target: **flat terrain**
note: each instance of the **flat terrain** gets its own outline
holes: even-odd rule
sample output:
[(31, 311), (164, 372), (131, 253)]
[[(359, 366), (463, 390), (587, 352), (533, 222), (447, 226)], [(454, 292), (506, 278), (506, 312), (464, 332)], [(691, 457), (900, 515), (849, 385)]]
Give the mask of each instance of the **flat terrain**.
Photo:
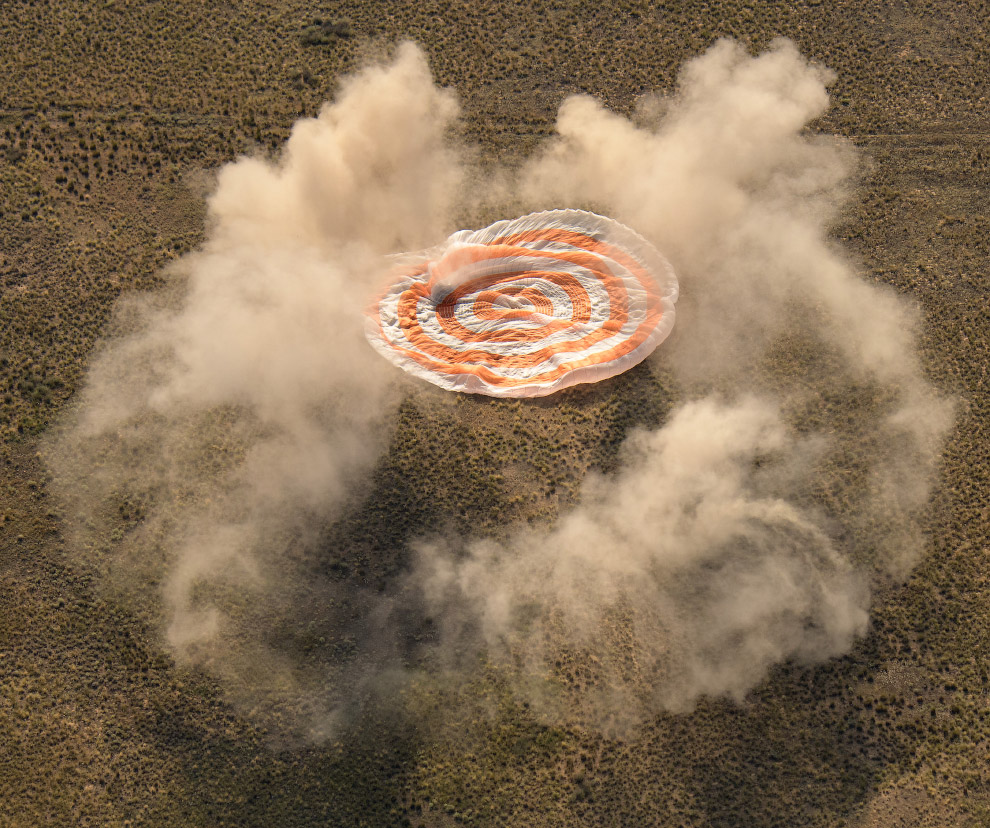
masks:
[[(978, 826), (990, 824), (990, 391), (990, 9), (985, 2), (673, 2), (357, 3), (25, 0), (6, 3), (0, 24), (0, 690), (0, 826), (246, 825), (449, 826)], [(740, 705), (706, 700), (693, 714), (658, 717), (622, 739), (542, 724), (506, 691), (496, 670), (459, 689), (456, 719), (443, 721), (442, 705), (426, 709), (423, 723), (368, 718), (328, 744), (277, 745), (255, 720), (236, 711), (211, 677), (175, 666), (143, 619), (110, 597), (70, 555), (36, 442), (73, 394), (120, 293), (158, 286), (162, 267), (203, 240), (206, 196), (217, 166), (245, 152), (276, 152), (299, 115), (314, 115), (341, 75), (403, 37), (422, 43), (437, 81), (460, 93), (468, 138), (494, 157), (521, 157), (552, 130), (556, 107), (568, 92), (587, 91), (623, 113), (648, 89), (671, 90), (678, 67), (724, 35), (760, 50), (781, 34), (837, 73), (832, 108), (814, 129), (848, 136), (866, 155), (862, 178), (836, 234), (870, 278), (913, 298), (923, 308), (922, 354), (931, 382), (961, 400), (926, 524), (927, 554), (905, 583), (885, 586), (874, 596), (870, 632), (849, 655), (814, 668), (780, 667)], [(403, 542), (437, 521), (464, 519), (493, 532), (508, 518), (539, 521), (558, 514), (589, 467), (609, 469), (622, 436), (634, 424), (659, 422), (669, 406), (643, 369), (552, 406), (413, 397), (400, 409), (400, 433), (415, 436), (376, 469), (374, 494), (343, 532), (365, 533), (367, 578), (377, 578), (374, 552)]]

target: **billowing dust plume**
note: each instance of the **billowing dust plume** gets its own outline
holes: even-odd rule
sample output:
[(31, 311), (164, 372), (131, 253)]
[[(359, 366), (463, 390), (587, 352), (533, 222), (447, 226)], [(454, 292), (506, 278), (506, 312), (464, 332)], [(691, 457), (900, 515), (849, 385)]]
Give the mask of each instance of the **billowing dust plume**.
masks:
[(688, 708), (701, 693), (740, 698), (783, 660), (817, 661), (845, 651), (867, 629), (869, 581), (903, 574), (920, 553), (919, 522), (952, 409), (932, 392), (917, 361), (915, 309), (888, 290), (862, 280), (828, 236), (856, 161), (848, 144), (804, 132), (804, 126), (828, 108), (829, 72), (805, 61), (788, 41), (753, 59), (738, 45), (724, 40), (685, 68), (675, 97), (646, 99), (633, 120), (610, 112), (589, 96), (570, 97), (560, 108), (557, 137), (524, 169), (519, 193), (529, 209), (563, 205), (595, 209), (623, 221), (656, 243), (673, 262), (683, 288), (674, 335), (656, 357), (673, 370), (683, 402), (660, 429), (629, 436), (618, 473), (587, 482), (580, 504), (549, 531), (522, 531), (504, 548), (485, 542), (422, 545), (420, 581), (451, 636), (479, 637), (506, 662), (578, 691), (577, 704), (606, 719), (647, 711)]
[(301, 561), (319, 526), (338, 517), (355, 498), (386, 443), (396, 377), (363, 338), (363, 309), (382, 281), (384, 254), (424, 246), (449, 233), (450, 204), (460, 185), (460, 162), (447, 137), (459, 107), (451, 94), (434, 86), (422, 52), (407, 43), (388, 66), (373, 67), (345, 82), (337, 99), (315, 118), (298, 121), (278, 161), (245, 157), (221, 169), (209, 206), (209, 238), (201, 250), (176, 263), (164, 293), (128, 297), (117, 311), (116, 331), (97, 354), (77, 403), (47, 449), (80, 553), (99, 563), (121, 595), (160, 602), (167, 641), (177, 658), (213, 669), (250, 703), (280, 706), (283, 697), (314, 692), (277, 644), (286, 603), (298, 600), (296, 585), (307, 580)]
[[(450, 134), (458, 109), (451, 93), (434, 87), (421, 52), (403, 45), (390, 64), (365, 70), (345, 83), (335, 103), (296, 125), (279, 160), (243, 159), (222, 169), (210, 206), (212, 226), (204, 249), (178, 262), (168, 290), (122, 303), (115, 332), (94, 360), (85, 389), (47, 449), (79, 548), (123, 595), (160, 603), (168, 643), (177, 657), (224, 677), (234, 697), (251, 707), (301, 710), (318, 736), (369, 686), (391, 686), (424, 663), (471, 670), (480, 653), (507, 666), (519, 690), (565, 718), (575, 708), (597, 723), (624, 714), (687, 709), (701, 693), (741, 697), (782, 660), (820, 660), (842, 652), (866, 630), (869, 583), (885, 574), (902, 575), (920, 553), (918, 524), (951, 412), (927, 384), (915, 355), (916, 312), (892, 292), (861, 280), (828, 235), (856, 161), (848, 145), (803, 131), (828, 105), (828, 72), (807, 62), (785, 41), (755, 59), (727, 41), (686, 66), (675, 96), (646, 99), (632, 120), (610, 112), (590, 97), (571, 97), (562, 104), (556, 136), (520, 172), (488, 170), (484, 180), (512, 181), (512, 209), (585, 207), (613, 216), (652, 240), (673, 261), (683, 288), (675, 334), (654, 359), (672, 373), (680, 402), (664, 424), (628, 437), (617, 473), (589, 478), (578, 504), (551, 527), (508, 530), (502, 543), (447, 537), (422, 540), (382, 585), (325, 579), (309, 568), (326, 526), (354, 507), (388, 438), (396, 375), (362, 339), (362, 309), (383, 278), (383, 255), (438, 243), (482, 197)], [(320, 633), (314, 659), (297, 657), (306, 621)], [(576, 664), (583, 680), (565, 689), (561, 677)], [(410, 645), (410, 630), (433, 630)]]

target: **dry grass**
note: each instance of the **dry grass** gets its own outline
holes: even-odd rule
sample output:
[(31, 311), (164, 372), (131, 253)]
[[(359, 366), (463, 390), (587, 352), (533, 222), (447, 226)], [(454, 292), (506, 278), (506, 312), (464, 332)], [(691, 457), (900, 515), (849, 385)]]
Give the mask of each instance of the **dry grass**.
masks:
[[(990, 361), (988, 80), (990, 65), (986, 4), (940, 0), (900, 6), (877, 2), (613, 2), (319, 4), (35, 0), (5, 4), (0, 32), (0, 406), (0, 825), (590, 825), (978, 825), (988, 820), (990, 591), (985, 551), (989, 547), (990, 441), (986, 367)], [(430, 741), (403, 725), (362, 722), (341, 743), (293, 751), (274, 750), (253, 724), (230, 711), (213, 682), (178, 669), (159, 651), (153, 633), (69, 564), (33, 441), (70, 397), (119, 292), (155, 286), (160, 267), (202, 239), (203, 191), (217, 165), (248, 149), (275, 151), (300, 113), (312, 114), (359, 57), (405, 36), (423, 43), (439, 81), (459, 89), (470, 136), (491, 153), (522, 153), (551, 130), (555, 106), (568, 91), (587, 90), (622, 111), (645, 89), (671, 87), (678, 66), (723, 34), (760, 48), (781, 34), (838, 72), (834, 107), (818, 127), (850, 136), (869, 153), (861, 191), (836, 234), (859, 256), (865, 273), (918, 300), (925, 313), (924, 359), (935, 380), (965, 401), (929, 520), (930, 554), (905, 585), (890, 587), (876, 599), (871, 633), (851, 655), (815, 669), (781, 667), (742, 707), (706, 702), (691, 716), (657, 718), (626, 741), (545, 727), (509, 697), (494, 668), (459, 693), (458, 720), (437, 723)], [(588, 468), (608, 468), (628, 427), (661, 420), (672, 400), (645, 367), (593, 391), (573, 391), (548, 406), (465, 399), (445, 403), (428, 389), (407, 401), (400, 414), (398, 446), (377, 471), (374, 494), (341, 533), (371, 530), (348, 564), (366, 579), (387, 575), (387, 551), (438, 520), (465, 521), (495, 534), (510, 520), (547, 520), (570, 501)], [(561, 682), (581, 682), (582, 672), (564, 667)], [(444, 710), (443, 698), (426, 697), (424, 709)], [(404, 514), (401, 524), (375, 518), (382, 514)]]

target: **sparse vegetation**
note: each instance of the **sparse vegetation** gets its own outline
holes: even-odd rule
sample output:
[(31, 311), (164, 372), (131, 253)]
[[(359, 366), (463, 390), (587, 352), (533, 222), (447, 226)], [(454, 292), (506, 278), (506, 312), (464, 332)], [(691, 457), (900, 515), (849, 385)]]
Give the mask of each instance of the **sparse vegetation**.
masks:
[(350, 38), (354, 32), (350, 22), (347, 18), (339, 18), (331, 20), (324, 20), (317, 18), (303, 30), (301, 37), (303, 45), (310, 46), (330, 45), (338, 39)]
[[(875, 2), (648, 3), (635, 0), (479, 4), (470, 2), (350, 3), (148, 3), (37, 0), (5, 4), (0, 29), (0, 440), (0, 826), (87, 825), (647, 826), (981, 825), (990, 818), (990, 588), (985, 551), (990, 545), (990, 408), (987, 373), (990, 356), (990, 155), (986, 143), (990, 54), (986, 4), (935, 0), (904, 6)], [(120, 293), (159, 285), (161, 268), (202, 241), (210, 178), (217, 166), (243, 153), (277, 154), (296, 118), (314, 113), (360, 57), (404, 37), (423, 43), (438, 81), (460, 92), (468, 136), (488, 153), (522, 155), (552, 130), (556, 106), (569, 92), (586, 91), (625, 113), (647, 89), (671, 90), (679, 65), (725, 35), (760, 49), (781, 34), (836, 71), (833, 110), (815, 127), (848, 136), (866, 150), (861, 185), (834, 231), (871, 278), (915, 299), (924, 311), (923, 355), (934, 381), (961, 399), (959, 424), (945, 452), (942, 479), (927, 522), (929, 554), (905, 584), (890, 584), (875, 597), (871, 634), (846, 657), (812, 668), (786, 664), (742, 705), (707, 701), (689, 715), (659, 717), (624, 739), (550, 727), (508, 694), (497, 668), (488, 666), (450, 707), (436, 687), (416, 689), (429, 729), (359, 717), (348, 736), (321, 746), (280, 749), (250, 718), (231, 711), (215, 682), (176, 667), (160, 648), (156, 632), (70, 563), (34, 442), (74, 393)], [(362, 538), (327, 564), (338, 577), (385, 578), (401, 544), (437, 521), (456, 521), (497, 536), (512, 522), (547, 521), (573, 500), (587, 471), (614, 469), (616, 448), (632, 426), (659, 422), (674, 402), (663, 379), (644, 366), (607, 383), (530, 405), (419, 392), (400, 409), (395, 448), (378, 468), (365, 503), (327, 536)], [(868, 392), (850, 387), (802, 416), (826, 418), (869, 405)], [(825, 509), (841, 510), (857, 476), (851, 464), (820, 497)], [(553, 677), (565, 688), (596, 680), (590, 665), (565, 657)], [(766, 366), (767, 372), (803, 370), (798, 346)], [(141, 517), (140, 503), (121, 502), (116, 526), (122, 532)], [(316, 633), (297, 637), (296, 646), (327, 654)]]

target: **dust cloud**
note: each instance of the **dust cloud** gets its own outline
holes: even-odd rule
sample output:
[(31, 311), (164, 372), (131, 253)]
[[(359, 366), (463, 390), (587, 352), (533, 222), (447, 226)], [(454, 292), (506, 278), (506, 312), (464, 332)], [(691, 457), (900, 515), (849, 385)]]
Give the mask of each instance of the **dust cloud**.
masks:
[[(396, 373), (364, 342), (362, 308), (381, 283), (386, 255), (437, 244), (476, 207), (479, 173), (456, 142), (457, 100), (433, 84), (423, 54), (413, 44), (349, 79), (318, 117), (297, 122), (279, 160), (243, 158), (219, 171), (204, 248), (175, 264), (166, 290), (122, 301), (113, 331), (91, 364), (86, 386), (45, 448), (73, 535), (74, 557), (100, 568), (110, 589), (152, 613), (177, 660), (214, 672), (249, 711), (300, 714), (314, 739), (332, 733), (355, 699), (411, 675), (424, 651), (440, 653), (447, 670), (472, 669), (480, 652), (509, 665), (520, 690), (550, 713), (602, 725), (663, 710), (686, 711), (703, 694), (741, 698), (782, 661), (818, 661), (845, 651), (867, 630), (870, 583), (903, 575), (921, 553), (920, 525), (952, 407), (933, 392), (916, 358), (917, 313), (908, 302), (860, 278), (827, 233), (852, 185), (857, 156), (848, 144), (804, 130), (828, 105), (829, 74), (782, 41), (757, 58), (727, 41), (686, 65), (675, 95), (645, 99), (632, 119), (610, 112), (590, 97), (570, 97), (560, 108), (557, 135), (522, 168), (486, 172), (518, 210), (577, 206), (611, 215), (653, 241), (675, 265), (682, 287), (676, 332), (656, 357), (675, 378), (679, 403), (664, 425), (629, 435), (616, 473), (589, 477), (579, 502), (552, 527), (516, 529), (501, 543), (438, 535), (416, 543), (405, 566), (380, 588), (322, 579), (309, 566), (323, 529), (359, 503), (383, 450), (401, 389)], [(322, 658), (299, 658), (298, 626), (319, 629)], [(403, 642), (426, 618), (436, 630), (411, 652)], [(562, 678), (576, 664), (586, 677), (572, 700)]]
[(323, 677), (306, 676), (283, 652), (276, 627), (309, 578), (301, 550), (312, 544), (317, 527), (345, 512), (387, 444), (389, 416), (396, 402), (395, 373), (366, 345), (362, 310), (382, 281), (384, 254), (421, 247), (450, 232), (451, 204), (460, 184), (461, 164), (448, 136), (459, 106), (451, 94), (434, 86), (422, 52), (407, 43), (387, 66), (372, 67), (345, 82), (336, 101), (296, 124), (279, 159), (243, 158), (221, 169), (209, 206), (210, 232), (202, 249), (175, 264), (164, 292), (126, 297), (116, 314), (115, 331), (96, 354), (77, 402), (45, 449), (74, 534), (75, 557), (99, 565), (112, 589), (134, 606), (150, 606), (163, 620), (165, 639), (178, 660), (214, 671), (250, 706), (280, 709), (287, 698), (320, 709), (312, 695)]
[(520, 197), (531, 210), (562, 204), (598, 210), (625, 222), (655, 243), (673, 262), (683, 287), (674, 335), (657, 356), (675, 375), (683, 401), (661, 428), (628, 437), (619, 472), (587, 482), (580, 504), (546, 532), (523, 531), (502, 548), (486, 542), (422, 544), (420, 551), (422, 586), (453, 640), (478, 636), (502, 661), (579, 689), (577, 703), (594, 721), (615, 724), (663, 709), (688, 710), (702, 694), (742, 699), (776, 664), (791, 659), (808, 664), (846, 651), (867, 630), (870, 580), (902, 576), (921, 554), (920, 517), (929, 492), (942, 439), (952, 421), (951, 405), (933, 392), (917, 359), (917, 310), (887, 289), (864, 281), (828, 236), (856, 172), (856, 155), (848, 143), (806, 132), (804, 126), (827, 110), (830, 72), (807, 61), (785, 40), (754, 59), (740, 45), (724, 40), (686, 66), (674, 97), (646, 99), (633, 119), (621, 117), (586, 95), (568, 98), (560, 108), (556, 139), (530, 162), (520, 179)]
[(522, 533), (508, 549), (482, 542), (469, 546), (466, 557), (455, 559), (434, 545), (421, 549), (422, 582), (432, 605), (445, 616), (448, 635), (461, 636), (463, 624), (473, 625), (492, 651), (537, 669), (565, 657), (587, 681), (580, 708), (613, 727), (627, 725), (645, 710), (686, 710), (702, 693), (741, 697), (764, 677), (770, 666), (790, 657), (814, 660), (844, 652), (867, 625), (866, 592), (863, 580), (837, 551), (815, 518), (786, 499), (797, 470), (786, 473), (781, 466), (813, 459), (818, 448), (790, 434), (777, 409), (753, 397), (728, 405), (709, 399), (685, 403), (660, 430), (637, 432), (626, 441), (621, 469), (611, 478), (594, 477), (586, 486), (581, 505), (563, 517), (552, 531)]

